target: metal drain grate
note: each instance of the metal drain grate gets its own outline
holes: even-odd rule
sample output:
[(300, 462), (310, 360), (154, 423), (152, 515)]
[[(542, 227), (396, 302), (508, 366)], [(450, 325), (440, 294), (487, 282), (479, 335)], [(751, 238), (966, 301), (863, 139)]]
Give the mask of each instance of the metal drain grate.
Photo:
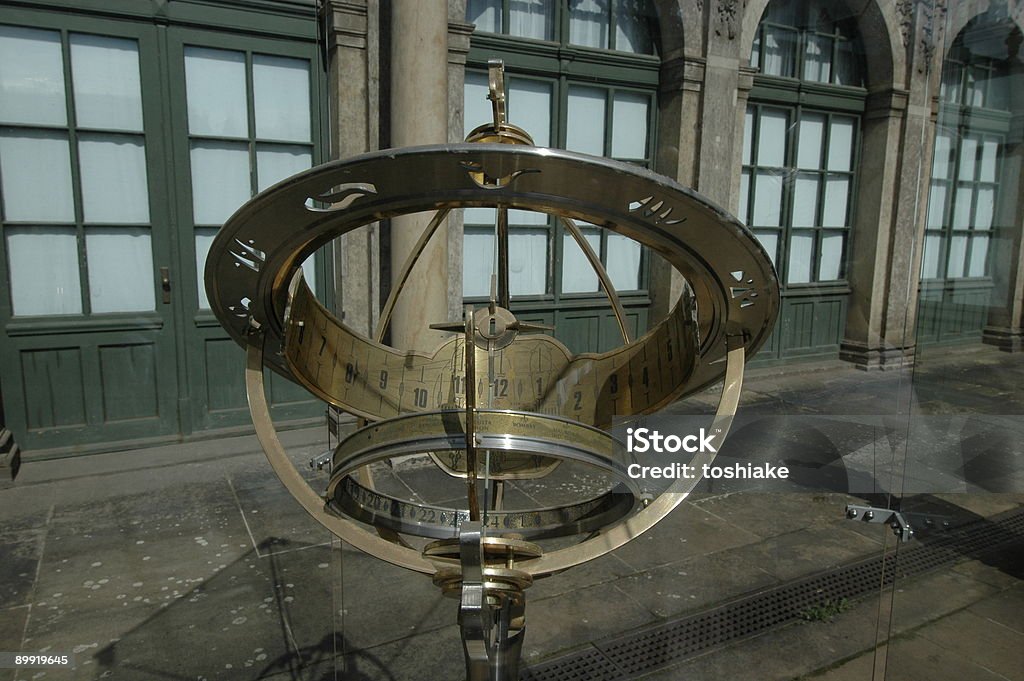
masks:
[(808, 608), (876, 592), (881, 584), (888, 587), (898, 578), (912, 577), (963, 558), (973, 558), (1024, 537), (1024, 510), (1013, 510), (990, 519), (977, 521), (953, 530), (933, 540), (900, 550), (899, 554), (865, 560), (795, 581), (697, 613), (649, 627), (637, 632), (595, 643), (580, 651), (557, 657), (523, 670), (520, 681), (616, 680), (644, 674), (718, 647), (760, 634), (769, 629), (798, 619)]

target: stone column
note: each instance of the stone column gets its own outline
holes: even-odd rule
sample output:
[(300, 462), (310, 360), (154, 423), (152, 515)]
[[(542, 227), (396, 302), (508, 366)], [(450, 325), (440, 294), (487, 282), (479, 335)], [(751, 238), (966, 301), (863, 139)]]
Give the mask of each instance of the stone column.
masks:
[[(448, 139), (448, 8), (446, 0), (393, 0), (390, 4), (390, 96), (391, 148), (446, 143)], [(429, 330), (429, 324), (448, 321), (448, 260), (447, 227), (443, 225), (434, 236), (418, 262), (398, 301), (391, 324), (391, 344), (397, 347), (431, 351), (444, 337), (442, 333)], [(392, 277), (397, 276), (417, 240), (433, 216), (432, 211), (391, 219), (390, 258)]]

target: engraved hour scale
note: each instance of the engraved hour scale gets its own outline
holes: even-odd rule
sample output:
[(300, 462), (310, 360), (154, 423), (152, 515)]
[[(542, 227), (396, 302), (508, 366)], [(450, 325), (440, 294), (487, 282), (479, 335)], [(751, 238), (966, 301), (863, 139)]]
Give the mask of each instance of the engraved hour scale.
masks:
[[(516, 680), (525, 627), (525, 590), (534, 580), (596, 558), (639, 536), (673, 510), (700, 480), (679, 478), (657, 497), (645, 496), (625, 471), (632, 458), (609, 432), (613, 417), (647, 414), (724, 378), (723, 392), (711, 430), (718, 450), (736, 411), (746, 359), (761, 347), (773, 327), (779, 305), (778, 283), (772, 264), (753, 234), (725, 211), (666, 177), (629, 164), (556, 149), (536, 148), (527, 132), (506, 122), (503, 67), (493, 61), (488, 74), (494, 121), (473, 130), (466, 143), (386, 150), (325, 164), (282, 181), (244, 204), (219, 231), (210, 251), (204, 276), (211, 306), (221, 324), (247, 352), (246, 382), (251, 413), (261, 443), (276, 474), (309, 514), (341, 539), (383, 560), (431, 576), (444, 593), (459, 599), (459, 618), (469, 681)], [(554, 215), (594, 267), (616, 317), (624, 345), (608, 352), (573, 355), (542, 326), (518, 320), (509, 309), (509, 208)], [(496, 207), (497, 266), (487, 307), (466, 307), (462, 321), (430, 325), (453, 335), (429, 355), (382, 344), (396, 300), (427, 243), (452, 208)], [(436, 211), (396, 280), (372, 340), (355, 332), (324, 308), (303, 281), (300, 264), (321, 245), (363, 225), (418, 211)], [(291, 465), (272, 424), (264, 389), (264, 365), (366, 423), (339, 444), (332, 457), (326, 493), (315, 492)], [(634, 340), (609, 276), (576, 222), (595, 224), (640, 242), (681, 272), (688, 286), (667, 318)], [(369, 465), (407, 454), (429, 454), (438, 475), (464, 479), (467, 502), (460, 508), (444, 508), (393, 497), (374, 487)], [(509, 508), (503, 491), (507, 480), (543, 479), (561, 465), (575, 465), (608, 481), (600, 493), (559, 506)], [(714, 453), (698, 453), (691, 464), (711, 463)], [(534, 542), (561, 538), (551, 551)]]

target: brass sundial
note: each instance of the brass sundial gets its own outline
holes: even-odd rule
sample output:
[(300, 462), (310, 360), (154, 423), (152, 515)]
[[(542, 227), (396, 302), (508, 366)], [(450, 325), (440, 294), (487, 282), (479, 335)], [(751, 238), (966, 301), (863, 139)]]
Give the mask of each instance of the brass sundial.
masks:
[[(385, 150), (322, 165), (287, 179), (254, 197), (229, 219), (212, 244), (205, 275), (211, 307), (226, 330), (247, 352), (246, 386), (256, 431), (274, 470), (308, 513), (341, 539), (388, 562), (429, 575), (445, 592), (458, 597), (468, 679), (515, 679), (525, 626), (523, 590), (535, 579), (599, 557), (645, 532), (677, 506), (700, 480), (680, 478), (654, 499), (645, 496), (625, 471), (632, 458), (608, 432), (614, 418), (647, 414), (725, 378), (721, 400), (711, 431), (720, 446), (735, 413), (746, 359), (759, 349), (772, 329), (779, 307), (778, 283), (770, 260), (752, 233), (725, 211), (668, 178), (636, 166), (562, 150), (534, 147), (529, 134), (505, 121), (503, 70), (497, 61), (489, 68), (493, 121), (472, 131), (466, 143)], [(542, 327), (518, 320), (509, 308), (507, 213), (511, 208), (554, 214), (594, 267), (618, 320), (624, 344), (610, 352), (573, 354)], [(394, 305), (426, 244), (451, 210), (466, 207), (496, 207), (496, 270), (488, 305), (464, 310), (463, 319), (430, 325), (453, 335), (428, 354), (382, 344)], [(324, 243), (369, 223), (422, 210), (436, 213), (395, 280), (373, 339), (355, 332), (321, 305), (302, 279), (301, 263)], [(272, 426), (264, 390), (264, 365), (367, 424), (341, 442), (333, 454), (330, 481), (323, 495), (313, 490), (292, 466)], [(688, 283), (668, 317), (634, 340), (609, 277), (576, 222), (595, 224), (638, 241), (678, 270)], [(428, 454), (440, 475), (464, 479), (467, 503), (458, 508), (445, 508), (394, 498), (374, 488), (368, 465), (405, 454)], [(502, 486), (510, 479), (543, 478), (568, 461), (607, 477), (603, 492), (559, 507), (508, 508)], [(576, 536), (579, 542), (547, 552), (529, 539)], [(434, 539), (423, 548), (413, 548), (409, 536)], [(711, 463), (714, 453), (700, 453), (691, 463)]]

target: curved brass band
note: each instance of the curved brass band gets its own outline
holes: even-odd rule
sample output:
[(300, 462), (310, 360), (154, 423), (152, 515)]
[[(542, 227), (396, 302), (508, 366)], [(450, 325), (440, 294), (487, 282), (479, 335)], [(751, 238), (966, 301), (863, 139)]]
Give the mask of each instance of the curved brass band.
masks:
[[(254, 342), (247, 351), (246, 382), (250, 410), (258, 438), (271, 465), (288, 490), (311, 516), (328, 530), (357, 548), (388, 562), (414, 571), (433, 574), (440, 566), (426, 559), (412, 548), (391, 542), (368, 531), (353, 521), (329, 513), (325, 508), (323, 498), (316, 494), (295, 468), (280, 442), (271, 420), (264, 387), (262, 344)], [(699, 480), (680, 478), (664, 493), (642, 510), (628, 519), (575, 546), (554, 551), (523, 565), (522, 569), (534, 577), (550, 574), (596, 558), (626, 543), (657, 523), (683, 501)], [(738, 406), (745, 363), (745, 351), (741, 343), (728, 352), (725, 382), (712, 430), (716, 450), (724, 441)], [(714, 453), (701, 453), (693, 461), (699, 471), (701, 465), (713, 461)]]

